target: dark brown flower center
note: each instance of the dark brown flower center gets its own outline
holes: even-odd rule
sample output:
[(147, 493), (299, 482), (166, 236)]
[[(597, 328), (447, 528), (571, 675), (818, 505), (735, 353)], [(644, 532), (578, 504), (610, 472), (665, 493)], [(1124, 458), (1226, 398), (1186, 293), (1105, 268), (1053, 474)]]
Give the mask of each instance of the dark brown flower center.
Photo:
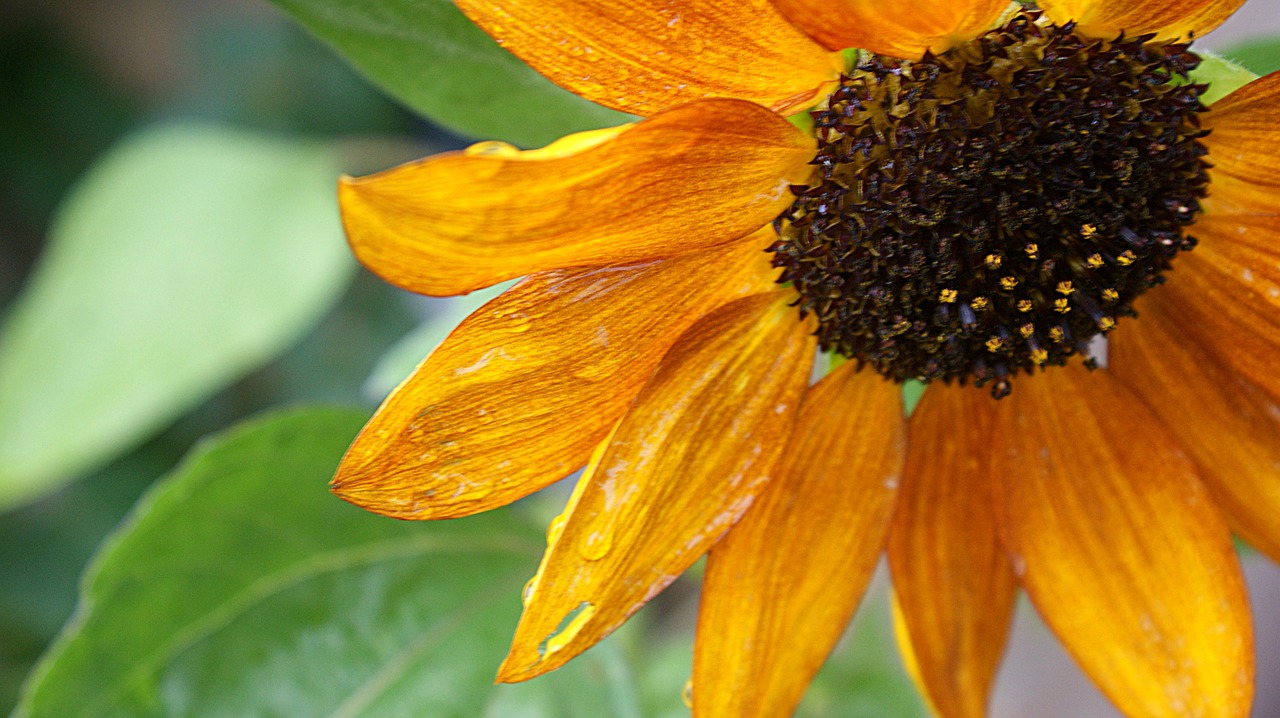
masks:
[(778, 220), (774, 263), (799, 294), (799, 311), (817, 316), (820, 346), (870, 366), (889, 378), (991, 383), (996, 397), (1007, 395), (1014, 375), (1065, 362), (1125, 316), (1134, 316), (1133, 300), (1161, 282), (1173, 258), (1196, 243), (1185, 231), (1197, 217), (1208, 183), (1198, 115), (1205, 86), (1188, 83), (1186, 74), (1200, 62), (1185, 44), (1155, 43), (1149, 38), (1087, 39), (1025, 11), (1003, 27), (941, 55), (910, 61), (867, 54), (813, 116), (818, 143), (816, 181), (792, 188), (797, 200)]

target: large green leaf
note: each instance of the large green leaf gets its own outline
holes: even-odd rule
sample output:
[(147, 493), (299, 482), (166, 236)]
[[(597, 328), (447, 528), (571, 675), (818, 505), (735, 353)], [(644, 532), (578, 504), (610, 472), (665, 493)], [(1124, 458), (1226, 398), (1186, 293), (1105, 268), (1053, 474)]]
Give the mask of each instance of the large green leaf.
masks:
[(421, 716), (471, 718), (482, 716), (555, 718), (635, 715), (634, 691), (621, 653), (606, 643), (560, 673), (518, 687), (490, 685), (518, 615), (520, 587), (536, 568), (542, 535), (507, 510), (441, 523), (406, 523), (366, 514), (328, 494), (325, 482), (366, 416), (360, 412), (312, 409), (280, 414), (253, 421), (204, 445), (149, 494), (100, 553), (86, 577), (79, 611), (32, 677), (16, 716), (69, 718), (92, 716)]
[(342, 237), (333, 196), (336, 161), (327, 146), (262, 136), (205, 125), (175, 125), (144, 132), (108, 154), (69, 195), (52, 230), (47, 253), (0, 334), (0, 508), (34, 497), (106, 460), (171, 421), (237, 377), (284, 350), (317, 321), (347, 286), (353, 265)]
[(625, 122), (627, 116), (591, 103), (557, 87), (506, 51), (468, 20), (450, 0), (272, 0), (344, 55), (371, 80), (415, 110), (456, 131), (475, 137), (502, 139), (525, 146), (540, 146), (568, 133)]

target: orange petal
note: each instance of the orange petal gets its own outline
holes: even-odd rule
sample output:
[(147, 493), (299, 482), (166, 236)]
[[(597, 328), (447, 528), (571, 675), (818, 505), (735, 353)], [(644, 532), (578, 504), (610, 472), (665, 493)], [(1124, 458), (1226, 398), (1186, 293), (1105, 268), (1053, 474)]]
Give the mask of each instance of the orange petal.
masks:
[(504, 47), (561, 86), (581, 96), (617, 110), (647, 116), (690, 100), (712, 97), (740, 98), (784, 112), (811, 104), (827, 83), (838, 77), (839, 61), (781, 17), (767, 0), (736, 0), (732, 2), (697, 0), (457, 0), (457, 6)]
[(774, 0), (774, 4), (794, 23), (830, 49), (859, 48), (900, 58), (919, 59), (927, 49), (938, 53), (981, 35), (1000, 24), (1000, 20), (1020, 8), (1007, 0), (912, 0), (908, 3), (885, 2), (881, 0)]
[(711, 552), (704, 581), (694, 658), (693, 709), (698, 718), (742, 718), (790, 715), (854, 613), (877, 562), (888, 526), (905, 449), (900, 387), (869, 371), (858, 373), (849, 361), (811, 389), (802, 403), (794, 432), (772, 482), (753, 508)]
[(1208, 212), (1189, 231), (1201, 240), (1194, 251), (1178, 256), (1166, 285), (1152, 292), (1150, 301), (1159, 303), (1166, 314), (1175, 319), (1194, 343), (1207, 349), (1221, 362), (1276, 397), (1280, 397), (1280, 375), (1275, 369), (1280, 353), (1280, 214), (1225, 214)]
[(1276, 480), (1280, 465), (1280, 407), (1274, 399), (1224, 367), (1192, 342), (1177, 320), (1163, 313), (1157, 301), (1141, 304), (1141, 318), (1111, 336), (1109, 355), (1110, 371), (1141, 396), (1197, 463), (1201, 474), (1238, 534), (1280, 562), (1280, 481)]
[(1280, 159), (1280, 127), (1275, 119), (1280, 110), (1280, 71), (1254, 81), (1214, 104), (1207, 116), (1204, 125), (1211, 132), (1203, 141), (1209, 149), (1209, 158), (1212, 164), (1210, 189), (1214, 204), (1223, 208), (1258, 209), (1277, 211), (1280, 207), (1280, 172), (1275, 171)]
[(1112, 39), (1123, 33), (1130, 37), (1154, 32), (1160, 40), (1199, 38), (1219, 26), (1243, 4), (1245, 0), (1039, 0), (1038, 7), (1055, 23), (1061, 25), (1069, 21), (1077, 21), (1077, 32), (1092, 37)]
[(504, 683), (524, 680), (557, 668), (611, 632), (701, 556), (739, 519), (769, 480), (810, 371), (814, 347), (810, 323), (799, 321), (788, 291), (737, 299), (693, 326), (673, 347), (617, 427), (605, 452), (592, 464), (560, 530), (555, 531), (499, 677)]
[(996, 404), (987, 392), (970, 387), (938, 385), (929, 388), (910, 420), (909, 449), (901, 495), (889, 539), (888, 554), (900, 620), (898, 636), (905, 655), (913, 656), (915, 678), (937, 715), (948, 718), (980, 718), (985, 715), (989, 692), (1006, 643), (1017, 585), (1006, 554), (998, 538), (991, 494), (990, 440)]
[(385, 402), (347, 452), (332, 488), (345, 499), (370, 510), (403, 519), (437, 519), (464, 516), (504, 505), (539, 489), (579, 468), (624, 412), (669, 347), (702, 315), (740, 295), (767, 290), (772, 271), (763, 248), (774, 235), (768, 228), (752, 239), (689, 257), (640, 265), (551, 272), (532, 276), (472, 314)]
[(499, 143), (482, 143), (476, 152), (444, 154), (365, 178), (344, 180), (339, 191), (346, 233), (359, 260), (387, 281), (413, 291), (436, 295), (459, 294), (538, 271), (575, 266), (598, 266), (668, 257), (729, 242), (768, 224), (793, 201), (787, 184), (802, 182), (809, 174), (815, 141), (775, 114), (749, 103), (727, 99), (688, 104), (627, 128), (594, 133), (587, 141), (570, 140), (567, 148), (521, 153)]
[(1085, 671), (1126, 716), (1243, 718), (1249, 714), (1253, 681), (1252, 631), (1244, 584), (1226, 525), (1188, 460), (1160, 422), (1122, 384), (1104, 370), (1091, 373), (1076, 364), (1022, 380), (998, 409), (993, 465), (1001, 487), (995, 498), (1001, 530), (1025, 589), (1042, 616)]

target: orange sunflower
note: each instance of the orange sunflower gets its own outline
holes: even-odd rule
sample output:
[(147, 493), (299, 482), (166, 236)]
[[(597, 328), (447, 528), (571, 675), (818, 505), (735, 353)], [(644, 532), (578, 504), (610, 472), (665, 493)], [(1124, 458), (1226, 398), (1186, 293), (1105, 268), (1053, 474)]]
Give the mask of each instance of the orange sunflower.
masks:
[[(696, 717), (787, 716), (853, 614), (880, 554), (888, 553), (903, 652), (929, 704), (940, 716), (982, 716), (1019, 586), (1086, 672), (1128, 716), (1247, 716), (1253, 694), (1252, 626), (1231, 530), (1276, 560), (1280, 553), (1280, 183), (1280, 74), (1254, 81), (1206, 109), (1207, 86), (1185, 80), (1201, 61), (1189, 42), (1221, 24), (1244, 0), (1040, 0), (1035, 9), (1003, 0), (914, 0), (908, 7), (867, 0), (458, 0), (459, 7), (505, 47), (559, 84), (586, 98), (645, 118), (627, 126), (573, 135), (537, 151), (491, 142), (341, 184), (342, 213), (359, 260), (393, 284), (425, 294), (453, 296), (515, 277), (527, 278), (468, 318), (380, 408), (346, 455), (332, 486), (343, 499), (398, 519), (459, 517), (511, 503), (587, 465), (562, 516), (556, 519), (499, 681), (522, 681), (558, 667), (611, 632), (704, 554), (709, 554), (695, 647), (693, 706)], [(904, 420), (901, 382), (929, 384), (918, 410)], [(810, 386), (819, 348), (849, 360)]]

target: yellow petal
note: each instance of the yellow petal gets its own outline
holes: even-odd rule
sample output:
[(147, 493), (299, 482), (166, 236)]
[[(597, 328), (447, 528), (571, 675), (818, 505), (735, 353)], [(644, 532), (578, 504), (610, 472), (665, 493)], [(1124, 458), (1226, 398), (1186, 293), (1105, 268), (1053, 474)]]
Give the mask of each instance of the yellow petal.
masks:
[[(1207, 349), (1222, 363), (1271, 393), (1272, 397), (1280, 397), (1280, 375), (1275, 369), (1280, 352), (1280, 213), (1225, 214), (1209, 211), (1189, 231), (1201, 240), (1195, 250), (1178, 257), (1165, 285), (1151, 293), (1151, 302), (1158, 302), (1169, 316), (1175, 317), (1194, 343)], [(1280, 211), (1279, 193), (1273, 202)]]
[(501, 506), (537, 490), (579, 468), (620, 417), (667, 350), (698, 318), (736, 297), (767, 290), (773, 273), (763, 248), (775, 235), (769, 227), (749, 240), (688, 257), (639, 265), (550, 272), (532, 276), (472, 314), (385, 402), (347, 452), (332, 487), (344, 499), (378, 513), (405, 519), (436, 519), (463, 516)]
[(727, 97), (749, 100), (782, 112), (809, 104), (838, 73), (837, 59), (783, 19), (766, 0), (737, 0), (728, 3), (705, 0), (457, 0), (458, 7), (503, 46), (544, 75), (578, 95), (614, 109), (645, 116), (693, 99)]
[(882, 550), (905, 449), (900, 387), (869, 371), (855, 372), (855, 363), (847, 362), (809, 391), (800, 408), (792, 438), (768, 488), (740, 523), (711, 551), (704, 580), (694, 657), (693, 710), (697, 718), (743, 718), (790, 715), (855, 611)]
[(1075, 364), (1021, 380), (997, 411), (994, 465), (1000, 486), (996, 501), (1002, 534), (1024, 586), (1043, 618), (1086, 672), (1125, 715), (1151, 717), (1245, 718), (1250, 710), (1253, 679), (1252, 631), (1245, 589), (1227, 528), (1189, 461), (1143, 403), (1103, 369), (1092, 373)]
[(1113, 373), (1146, 401), (1199, 466), (1200, 473), (1237, 533), (1275, 560), (1280, 561), (1280, 443), (1280, 403), (1229, 370), (1200, 348), (1179, 327), (1180, 322), (1164, 313), (1158, 301), (1140, 304), (1141, 318), (1111, 336), (1108, 365)]
[(348, 237), (359, 260), (387, 281), (412, 291), (436, 295), (459, 294), (538, 271), (651, 260), (704, 249), (745, 236), (772, 221), (793, 199), (787, 185), (807, 179), (816, 142), (776, 115), (749, 102), (717, 100), (689, 104), (623, 129), (531, 153), (521, 153), (497, 143), (483, 143), (476, 152), (444, 154), (361, 179), (345, 179), (340, 187), (340, 201)]
[(888, 544), (888, 553), (899, 617), (898, 639), (904, 646), (903, 654), (913, 656), (915, 678), (936, 713), (946, 718), (980, 718), (985, 715), (989, 692), (1006, 643), (1017, 585), (1006, 554), (998, 538), (992, 503), (990, 448), (996, 403), (985, 390), (938, 384), (929, 388), (910, 420), (909, 449), (903, 485)]
[(860, 48), (900, 58), (919, 59), (927, 49), (938, 53), (981, 35), (1000, 24), (1002, 18), (1021, 8), (1018, 4), (1003, 0), (911, 0), (907, 2), (886, 2), (882, 0), (774, 0), (774, 4), (794, 23), (830, 49)]
[(1275, 169), (1280, 159), (1280, 127), (1275, 119), (1280, 110), (1280, 72), (1276, 72), (1248, 84), (1213, 105), (1205, 120), (1205, 126), (1211, 133), (1203, 140), (1209, 150), (1209, 158), (1212, 165), (1210, 190), (1214, 203), (1228, 211), (1232, 208), (1276, 211), (1280, 204), (1280, 174)]
[(788, 291), (737, 299), (693, 326), (673, 347), (620, 422), (606, 450), (592, 464), (555, 540), (551, 541), (498, 680), (505, 682), (524, 680), (555, 669), (611, 632), (701, 556), (739, 519), (768, 482), (810, 371), (814, 347), (810, 323), (799, 321)]
[(1039, 0), (1038, 6), (1055, 23), (1061, 25), (1069, 21), (1077, 21), (1077, 32), (1093, 37), (1112, 39), (1123, 33), (1129, 37), (1155, 32), (1157, 39), (1188, 39), (1199, 38), (1219, 26), (1243, 4), (1245, 0)]

